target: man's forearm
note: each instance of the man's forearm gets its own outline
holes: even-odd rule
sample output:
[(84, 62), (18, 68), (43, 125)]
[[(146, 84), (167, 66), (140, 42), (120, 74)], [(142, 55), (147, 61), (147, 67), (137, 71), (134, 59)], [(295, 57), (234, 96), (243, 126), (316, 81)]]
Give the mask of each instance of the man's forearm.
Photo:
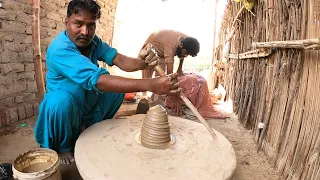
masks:
[(173, 72), (173, 68), (174, 64), (172, 63), (167, 63), (167, 74), (172, 74)]
[(136, 92), (151, 91), (152, 89), (152, 80), (150, 79), (131, 79), (118, 76), (108, 75), (102, 74), (104, 75), (101, 75), (96, 85), (96, 86), (100, 91), (105, 92), (116, 92), (121, 93), (132, 92)]
[(132, 65), (127, 65), (126, 70), (124, 70), (128, 72), (132, 72), (134, 71), (146, 69), (147, 65), (144, 61), (136, 58), (133, 58), (132, 63), (135, 63)]
[(144, 61), (137, 58), (134, 58), (126, 56), (121, 54), (117, 54), (117, 55), (114, 60), (114, 64), (120, 68), (122, 70), (127, 72), (131, 72), (144, 69), (148, 66), (147, 65)]
[(183, 61), (184, 63), (184, 58), (180, 58), (179, 61), (179, 65), (177, 71), (178, 73), (178, 71), (182, 71)]

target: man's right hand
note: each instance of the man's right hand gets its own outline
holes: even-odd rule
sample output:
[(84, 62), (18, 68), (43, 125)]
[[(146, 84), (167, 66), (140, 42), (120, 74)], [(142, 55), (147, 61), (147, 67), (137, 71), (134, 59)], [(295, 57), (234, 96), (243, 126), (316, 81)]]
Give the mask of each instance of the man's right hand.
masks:
[(180, 93), (181, 89), (180, 87), (179, 89), (179, 83), (178, 78), (177, 80), (178, 74), (176, 73), (175, 73), (165, 76), (154, 78), (153, 81), (152, 87), (151, 91), (155, 93), (160, 95), (165, 94), (176, 94)]
[(139, 55), (138, 55), (141, 60), (143, 60), (146, 66), (145, 68), (150, 69), (154, 67), (158, 64), (159, 58), (159, 56), (158, 56), (156, 51), (154, 49), (151, 43), (147, 44), (139, 53)]

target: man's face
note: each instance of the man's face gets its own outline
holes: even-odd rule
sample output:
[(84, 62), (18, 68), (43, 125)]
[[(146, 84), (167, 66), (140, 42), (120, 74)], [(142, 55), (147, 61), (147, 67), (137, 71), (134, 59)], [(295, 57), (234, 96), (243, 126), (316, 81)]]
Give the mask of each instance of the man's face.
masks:
[(69, 38), (73, 41), (78, 48), (84, 48), (88, 46), (91, 42), (95, 34), (96, 27), (96, 23), (97, 19), (95, 19), (94, 15), (88, 11), (86, 10), (79, 10), (79, 11), (76, 15), (75, 13), (70, 16), (70, 17), (66, 19), (65, 23)]
[(180, 58), (184, 58), (188, 56), (189, 55), (186, 49), (184, 49), (179, 46), (176, 51), (176, 55)]

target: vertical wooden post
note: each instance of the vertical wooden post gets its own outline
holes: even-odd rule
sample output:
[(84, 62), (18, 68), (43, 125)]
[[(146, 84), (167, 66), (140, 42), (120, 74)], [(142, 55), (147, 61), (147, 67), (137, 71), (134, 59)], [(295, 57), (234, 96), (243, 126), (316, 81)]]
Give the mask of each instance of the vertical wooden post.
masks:
[(32, 30), (33, 42), (33, 54), (35, 71), (35, 75), (38, 93), (38, 97), (39, 101), (42, 101), (44, 95), (45, 89), (43, 74), (42, 69), (41, 51), (40, 42), (40, 3), (39, 1), (41, 0), (32, 0), (33, 4), (33, 26)]
[(208, 82), (209, 80), (208, 85), (209, 91), (211, 91), (215, 88), (216, 84), (216, 77), (214, 71), (214, 65), (216, 62), (216, 38), (217, 20), (217, 8), (219, 1), (220, 0), (215, 0), (215, 5), (213, 15), (214, 13), (214, 17), (213, 36), (213, 42), (212, 57), (210, 67), (210, 72)]
[(214, 27), (213, 32), (214, 30), (213, 35), (214, 33), (213, 37), (214, 35), (213, 40), (213, 49), (212, 62), (210, 68), (211, 66), (211, 71), (213, 71), (213, 65), (216, 61), (216, 46), (215, 48), (216, 44), (216, 28), (217, 24), (216, 26), (217, 22), (217, 8), (219, 1), (220, 0), (216, 0), (215, 2), (214, 15)]

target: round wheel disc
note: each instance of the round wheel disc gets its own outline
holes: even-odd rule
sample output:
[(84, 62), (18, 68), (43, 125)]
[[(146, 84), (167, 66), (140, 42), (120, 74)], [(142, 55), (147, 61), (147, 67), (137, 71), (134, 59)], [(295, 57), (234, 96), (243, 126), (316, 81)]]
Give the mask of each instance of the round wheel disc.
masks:
[(141, 146), (137, 141), (136, 135), (140, 133), (143, 119), (146, 115), (140, 114), (120, 119), (105, 120), (92, 126), (84, 131), (80, 136), (77, 141), (75, 149), (75, 160), (80, 174), (84, 180), (100, 179), (113, 180), (139, 180), (144, 179), (165, 180), (193, 180), (197, 179), (206, 180), (222, 180), (229, 179), (232, 175), (236, 166), (236, 156), (231, 144), (222, 134), (214, 130), (218, 138), (214, 139), (202, 124), (192, 121), (176, 117), (169, 116), (170, 129), (171, 135), (175, 136), (175, 141), (173, 145), (168, 146), (168, 149), (151, 149)]

